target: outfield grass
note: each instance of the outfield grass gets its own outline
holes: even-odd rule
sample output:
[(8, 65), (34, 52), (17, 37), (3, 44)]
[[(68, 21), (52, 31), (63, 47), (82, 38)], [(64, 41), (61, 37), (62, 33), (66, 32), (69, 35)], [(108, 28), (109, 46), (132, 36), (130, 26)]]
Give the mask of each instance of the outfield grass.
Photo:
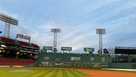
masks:
[(60, 68), (0, 68), (0, 77), (136, 77), (136, 72), (118, 71), (107, 70), (93, 69), (76, 69)]
[(0, 77), (85, 77), (85, 74), (75, 69), (70, 69), (56, 68), (0, 68)]

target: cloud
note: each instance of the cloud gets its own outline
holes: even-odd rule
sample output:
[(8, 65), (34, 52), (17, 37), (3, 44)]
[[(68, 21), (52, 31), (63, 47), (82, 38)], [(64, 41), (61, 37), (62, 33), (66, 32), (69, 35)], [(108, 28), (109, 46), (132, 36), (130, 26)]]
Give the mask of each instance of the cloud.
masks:
[[(52, 21), (44, 24), (39, 25), (37, 28), (36, 28), (30, 31), (29, 30), (29, 34), (32, 38), (32, 42), (34, 42), (40, 45), (41, 46), (45, 46), (43, 45), (49, 46), (47, 45), (51, 46), (53, 45), (52, 40), (53, 42), (53, 35), (50, 31), (50, 29), (55, 27), (58, 28), (59, 28), (63, 31), (59, 34), (58, 39), (58, 43), (59, 47), (62, 46), (68, 46), (73, 47), (73, 51), (76, 52), (78, 51), (75, 51), (80, 49), (81, 51), (79, 52), (81, 52), (83, 47), (95, 47), (96, 45), (95, 43), (96, 39), (91, 39), (90, 38), (92, 35), (92, 38), (95, 37), (95, 33), (93, 29), (89, 28), (89, 27), (88, 25), (85, 29), (85, 27), (80, 25), (74, 26), (73, 27), (62, 24), (56, 24), (56, 23)], [(30, 29), (30, 26), (29, 26), (25, 28), (27, 29), (22, 31), (27, 31), (25, 30)], [(93, 32), (88, 32), (89, 30), (93, 30), (92, 31)], [(83, 23), (82, 25), (84, 25)], [(91, 43), (93, 44), (90, 44)]]
[[(4, 2), (0, 5), (2, 8), (0, 11), (6, 14), (14, 17), (18, 19), (19, 19), (19, 26), (15, 27), (12, 31), (12, 35), (14, 35), (17, 33), (21, 33), (29, 35), (32, 37), (32, 42), (39, 44), (41, 46), (48, 45), (52, 45), (53, 35), (50, 31), (51, 28), (59, 28), (63, 31), (58, 35), (59, 46), (72, 46), (75, 53), (76, 52), (81, 52), (83, 47), (93, 47), (97, 49), (98, 47), (98, 38), (96, 34), (95, 29), (99, 27), (103, 27), (106, 28), (107, 34), (103, 36), (104, 40), (104, 47), (113, 47), (117, 45), (124, 45), (133, 46), (135, 45), (134, 41), (136, 41), (134, 36), (136, 32), (135, 30), (136, 26), (135, 28), (136, 22), (135, 24), (136, 17), (135, 12), (136, 4), (135, 6), (136, 1), (132, 0), (103, 0), (105, 1), (99, 0), (70, 0), (65, 1), (61, 0), (56, 1), (54, 0), (42, 0), (38, 1), (28, 0), (19, 1), (15, 0), (1, 0), (0, 2)], [(9, 2), (11, 1), (17, 1), (15, 5), (10, 6), (9, 4), (13, 4)]]
[(17, 19), (19, 18), (19, 15), (18, 15), (14, 13), (8, 12), (8, 11), (1, 8), (0, 9), (0, 14), (4, 14), (5, 15), (10, 16)]

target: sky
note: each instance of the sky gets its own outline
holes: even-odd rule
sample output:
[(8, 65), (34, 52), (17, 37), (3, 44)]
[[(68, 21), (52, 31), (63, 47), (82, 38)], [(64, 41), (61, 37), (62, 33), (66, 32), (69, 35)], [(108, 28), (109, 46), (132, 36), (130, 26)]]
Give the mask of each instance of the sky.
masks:
[[(113, 48), (116, 46), (136, 47), (136, 0), (0, 0), (0, 12), (18, 19), (20, 25), (16, 26), (12, 26), (11, 33), (11, 37), (14, 38), (17, 33), (26, 34), (31, 36), (32, 38), (32, 42), (36, 43), (41, 46), (50, 46), (52, 45), (53, 35), (50, 31), (51, 28), (59, 28), (62, 30), (61, 31), (58, 35), (58, 46), (68, 46), (73, 47), (73, 52), (82, 52), (84, 47), (89, 47), (98, 49), (98, 36), (96, 33), (96, 28), (104, 28), (106, 29), (106, 33), (103, 37), (103, 42), (104, 48)], [(4, 32), (4, 23), (0, 21), (0, 30)]]

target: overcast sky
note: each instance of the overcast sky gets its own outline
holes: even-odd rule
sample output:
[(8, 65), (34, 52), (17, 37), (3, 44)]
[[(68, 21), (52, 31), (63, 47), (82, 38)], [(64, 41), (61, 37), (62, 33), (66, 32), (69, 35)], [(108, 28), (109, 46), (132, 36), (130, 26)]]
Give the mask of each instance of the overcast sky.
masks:
[[(74, 52), (81, 52), (83, 47), (93, 47), (97, 49), (98, 47), (98, 38), (95, 32), (96, 28), (105, 28), (106, 30), (106, 35), (103, 36), (104, 40), (104, 47), (109, 48), (113, 48), (116, 46), (123, 46), (136, 47), (136, 0), (0, 0), (0, 13), (3, 13), (11, 16), (19, 20), (19, 25), (16, 27), (12, 27), (11, 33), (12, 38), (15, 38), (15, 34), (20, 33), (31, 35), (32, 39), (32, 42), (34, 42), (42, 46), (45, 45), (52, 45), (52, 34), (50, 31), (51, 28), (59, 28), (61, 29), (61, 33), (59, 35), (59, 46), (72, 46), (74, 50)], [(3, 32), (4, 23), (0, 21), (0, 30), (2, 30)]]

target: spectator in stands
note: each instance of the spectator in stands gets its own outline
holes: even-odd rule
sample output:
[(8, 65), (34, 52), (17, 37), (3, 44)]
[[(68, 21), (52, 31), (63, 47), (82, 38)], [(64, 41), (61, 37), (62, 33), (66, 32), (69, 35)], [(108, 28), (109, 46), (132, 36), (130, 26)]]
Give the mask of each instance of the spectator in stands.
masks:
[(103, 50), (104, 55), (105, 54), (109, 54), (109, 52), (105, 47)]

